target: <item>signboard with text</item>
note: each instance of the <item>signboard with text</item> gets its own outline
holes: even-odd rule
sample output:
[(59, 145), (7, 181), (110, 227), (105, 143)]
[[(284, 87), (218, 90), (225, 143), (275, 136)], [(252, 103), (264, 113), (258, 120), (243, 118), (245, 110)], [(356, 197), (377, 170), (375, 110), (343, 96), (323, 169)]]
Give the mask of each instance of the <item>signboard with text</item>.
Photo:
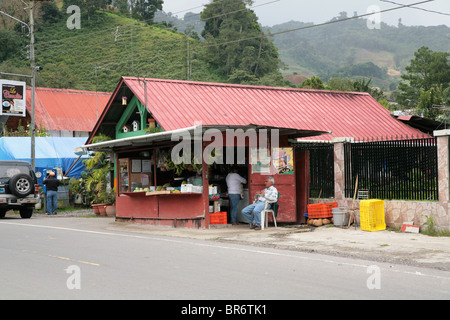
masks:
[(17, 116), (26, 117), (26, 84), (25, 82), (5, 80), (0, 80), (1, 98), (1, 104), (0, 115)]

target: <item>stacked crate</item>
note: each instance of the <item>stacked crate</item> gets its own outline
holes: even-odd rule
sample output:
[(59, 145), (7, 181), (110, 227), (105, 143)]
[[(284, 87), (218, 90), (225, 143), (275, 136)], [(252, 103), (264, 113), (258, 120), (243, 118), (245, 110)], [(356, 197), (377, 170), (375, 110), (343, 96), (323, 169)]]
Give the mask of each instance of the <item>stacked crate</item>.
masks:
[(335, 202), (331, 202), (333, 203), (320, 203), (308, 205), (308, 218), (311, 219), (325, 218), (329, 218), (333, 217), (332, 210), (332, 208), (336, 208), (337, 207), (337, 203)]

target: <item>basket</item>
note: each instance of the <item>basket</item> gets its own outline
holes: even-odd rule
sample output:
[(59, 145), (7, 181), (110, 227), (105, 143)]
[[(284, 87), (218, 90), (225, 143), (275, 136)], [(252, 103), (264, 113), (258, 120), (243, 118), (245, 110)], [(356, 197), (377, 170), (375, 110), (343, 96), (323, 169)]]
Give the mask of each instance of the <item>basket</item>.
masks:
[(227, 212), (216, 212), (214, 213), (210, 213), (210, 224), (227, 224)]
[(384, 201), (382, 200), (370, 199), (372, 200), (364, 200), (360, 201), (360, 224), (361, 230), (368, 231), (380, 231), (386, 229), (385, 218)]
[(308, 218), (312, 219), (323, 218), (328, 218), (333, 217), (332, 210), (332, 208), (337, 208), (337, 203), (335, 202), (331, 202), (333, 203), (320, 203), (308, 205)]

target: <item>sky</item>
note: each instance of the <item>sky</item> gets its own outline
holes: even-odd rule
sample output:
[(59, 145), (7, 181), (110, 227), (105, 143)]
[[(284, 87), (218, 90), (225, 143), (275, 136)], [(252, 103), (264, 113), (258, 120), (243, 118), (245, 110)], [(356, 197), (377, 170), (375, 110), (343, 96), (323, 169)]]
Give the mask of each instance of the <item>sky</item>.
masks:
[[(369, 12), (373, 12), (372, 8), (382, 10), (397, 7), (401, 4), (407, 5), (427, 0), (389, 0), (398, 4), (388, 3), (378, 0), (268, 0), (254, 0), (252, 8), (258, 17), (260, 23), (264, 26), (271, 26), (293, 20), (295, 21), (319, 23), (326, 22), (339, 15), (340, 12), (345, 11), (352, 17), (355, 11), (360, 15)], [(450, 27), (450, 0), (434, 0), (427, 3), (417, 5), (418, 8), (440, 12), (444, 14), (426, 11), (413, 8), (404, 8), (379, 14), (380, 21), (388, 24), (397, 26), (400, 17), (403, 24), (409, 26), (415, 25), (432, 26), (445, 24)], [(211, 0), (164, 0), (163, 11), (170, 12), (174, 15), (183, 18), (186, 12), (199, 12), (203, 10), (202, 6), (208, 4)]]

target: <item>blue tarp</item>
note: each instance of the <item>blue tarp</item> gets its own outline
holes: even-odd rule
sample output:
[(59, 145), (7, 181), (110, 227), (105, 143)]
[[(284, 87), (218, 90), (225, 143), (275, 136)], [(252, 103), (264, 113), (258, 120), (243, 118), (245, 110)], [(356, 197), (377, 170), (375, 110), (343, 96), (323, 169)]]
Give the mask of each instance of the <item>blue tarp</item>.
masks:
[[(67, 172), (72, 165), (79, 157), (74, 153), (74, 149), (85, 144), (87, 137), (80, 138), (62, 137), (35, 137), (35, 160), (36, 172), (41, 172), (42, 176), (39, 180), (40, 184), (44, 177), (47, 169), (57, 168), (61, 168), (63, 172)], [(31, 161), (31, 137), (2, 137), (0, 140), (0, 160), (18, 160)], [(67, 175), (67, 177), (79, 178), (81, 173), (85, 168), (82, 160), (89, 156), (85, 155), (77, 162)]]

